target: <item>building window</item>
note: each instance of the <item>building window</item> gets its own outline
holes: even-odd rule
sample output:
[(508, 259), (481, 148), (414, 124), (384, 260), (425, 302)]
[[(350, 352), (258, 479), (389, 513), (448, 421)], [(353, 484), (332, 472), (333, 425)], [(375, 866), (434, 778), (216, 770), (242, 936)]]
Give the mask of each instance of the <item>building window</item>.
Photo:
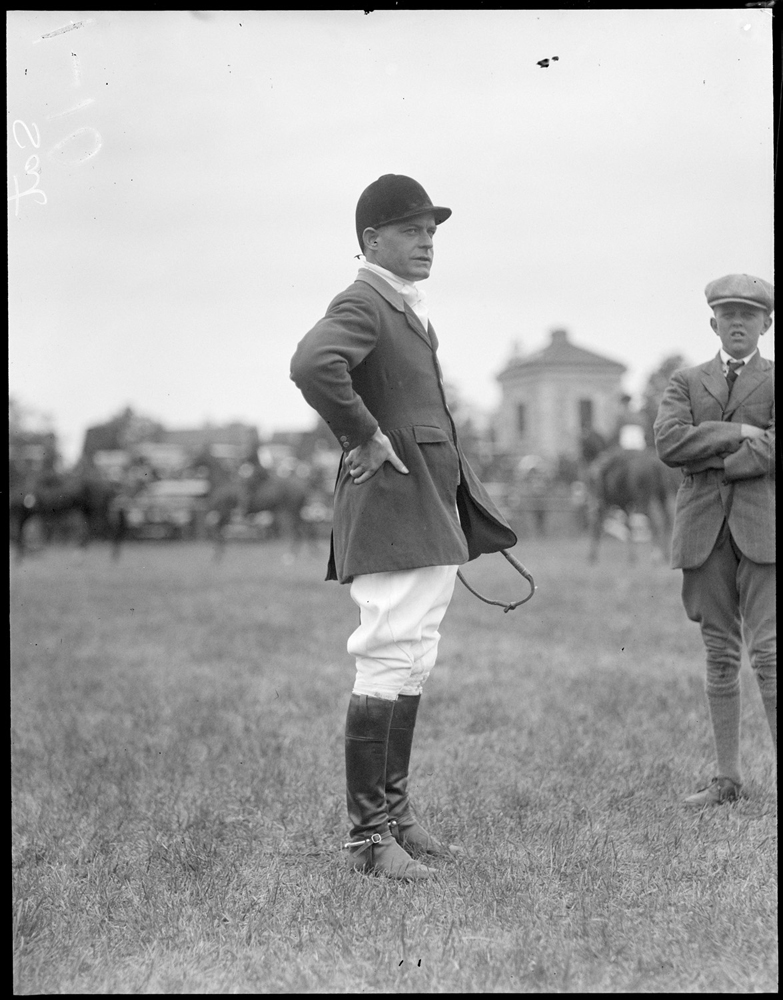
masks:
[(579, 402), (579, 423), (581, 431), (593, 430), (593, 399), (581, 399)]
[(518, 403), (516, 409), (516, 415), (517, 433), (521, 436), (525, 434), (526, 430), (526, 408), (524, 403)]

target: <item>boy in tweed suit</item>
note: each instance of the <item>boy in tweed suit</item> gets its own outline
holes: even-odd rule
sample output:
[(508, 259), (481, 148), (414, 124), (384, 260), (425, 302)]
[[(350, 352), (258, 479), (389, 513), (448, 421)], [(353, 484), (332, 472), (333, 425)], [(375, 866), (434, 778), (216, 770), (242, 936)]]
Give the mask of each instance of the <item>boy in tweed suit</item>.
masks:
[(775, 479), (774, 365), (758, 353), (759, 338), (770, 328), (775, 294), (771, 284), (747, 274), (734, 274), (712, 281), (704, 292), (714, 315), (709, 322), (722, 343), (718, 355), (705, 364), (675, 371), (664, 394), (654, 427), (657, 452), (665, 464), (683, 469), (684, 478), (677, 495), (671, 565), (683, 570), (682, 598), (688, 617), (700, 624), (707, 660), (706, 688), (717, 758), (717, 774), (708, 786), (686, 797), (686, 804), (699, 808), (737, 799), (742, 783), (739, 754), (740, 712), (739, 672), (743, 637), (762, 697), (776, 753)]

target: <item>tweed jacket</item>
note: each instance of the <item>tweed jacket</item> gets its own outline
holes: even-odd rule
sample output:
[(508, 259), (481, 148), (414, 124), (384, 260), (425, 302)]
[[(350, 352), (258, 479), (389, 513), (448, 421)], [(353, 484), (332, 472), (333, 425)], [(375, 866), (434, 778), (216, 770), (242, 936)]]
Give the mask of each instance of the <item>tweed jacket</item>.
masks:
[[(469, 465), (461, 449), (446, 402), (437, 355), (437, 339), (431, 325), (426, 329), (398, 292), (376, 274), (364, 269), (355, 282), (331, 301), (326, 314), (299, 343), (291, 363), (291, 377), (309, 403), (329, 425), (343, 451), (336, 479), (331, 553), (326, 578), (348, 583), (356, 575), (441, 565), (460, 565), (482, 554), (512, 547), (517, 539)], [(350, 477), (343, 458), (351, 449), (367, 441), (379, 426), (410, 473), (400, 473), (387, 461), (369, 481), (357, 486)]]
[[(705, 364), (675, 371), (666, 389), (653, 427), (658, 455), (669, 466), (682, 468), (684, 477), (677, 494), (672, 547), (673, 568), (698, 568), (710, 554), (725, 518), (738, 548), (755, 563), (775, 563), (775, 431), (774, 364), (756, 353), (746, 364), (730, 393), (722, 369), (720, 354)], [(741, 439), (740, 424), (753, 424), (766, 432), (761, 438)]]

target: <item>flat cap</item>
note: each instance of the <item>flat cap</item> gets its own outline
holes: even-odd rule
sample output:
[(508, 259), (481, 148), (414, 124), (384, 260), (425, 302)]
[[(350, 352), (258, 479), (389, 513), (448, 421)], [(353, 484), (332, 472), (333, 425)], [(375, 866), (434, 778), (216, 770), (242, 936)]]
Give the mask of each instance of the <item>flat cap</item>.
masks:
[(356, 210), (356, 231), (360, 246), (364, 250), (363, 233), (366, 228), (378, 228), (389, 223), (402, 221), (429, 212), (433, 213), (438, 226), (453, 214), (450, 208), (434, 205), (424, 189), (416, 180), (404, 175), (387, 174), (380, 177), (366, 188), (360, 196)]
[(705, 293), (709, 307), (726, 303), (737, 302), (748, 304), (770, 313), (774, 310), (774, 287), (762, 279), (746, 274), (731, 274), (710, 282), (706, 287)]

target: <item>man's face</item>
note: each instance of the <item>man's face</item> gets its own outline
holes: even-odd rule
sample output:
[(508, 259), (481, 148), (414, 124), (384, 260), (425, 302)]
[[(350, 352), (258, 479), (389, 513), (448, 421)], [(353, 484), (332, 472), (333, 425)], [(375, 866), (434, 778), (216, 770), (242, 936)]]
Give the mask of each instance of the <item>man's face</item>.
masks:
[(433, 259), (433, 238), (437, 228), (434, 213), (427, 213), (399, 222), (393, 222), (376, 229), (365, 230), (365, 255), (367, 260), (384, 268), (409, 282), (419, 281), (429, 277)]
[(724, 350), (732, 357), (739, 360), (747, 357), (755, 351), (760, 337), (771, 326), (771, 317), (764, 310), (741, 303), (724, 303), (714, 307), (714, 316), (710, 321), (711, 326), (720, 339)]

